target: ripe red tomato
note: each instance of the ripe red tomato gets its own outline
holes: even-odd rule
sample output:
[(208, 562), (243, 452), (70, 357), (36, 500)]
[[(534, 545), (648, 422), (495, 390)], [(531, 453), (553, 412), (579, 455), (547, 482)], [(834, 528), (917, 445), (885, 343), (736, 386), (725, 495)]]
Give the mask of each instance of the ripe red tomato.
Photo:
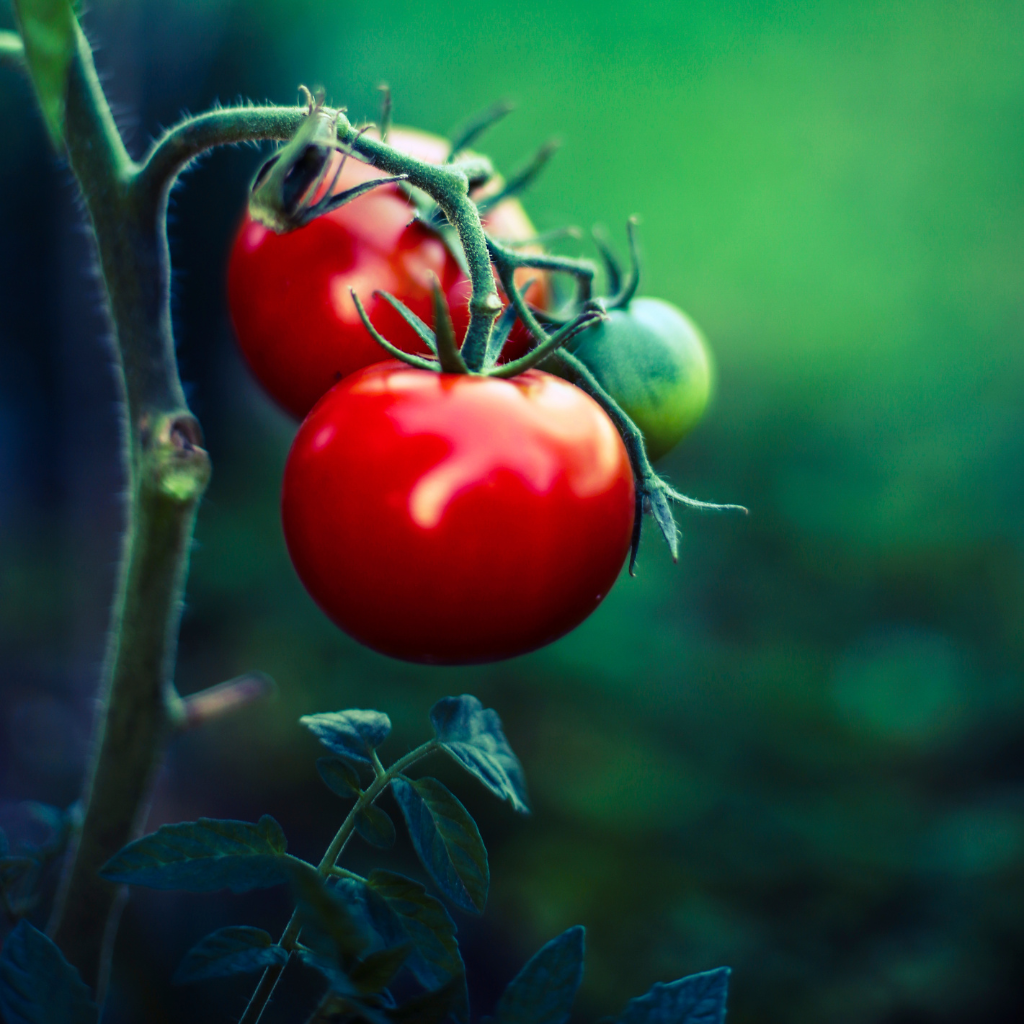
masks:
[(346, 378), (321, 400), (299, 428), (287, 460), (281, 497), (284, 533), (294, 566), (312, 597), (335, 623), (363, 644), (400, 659), (437, 664), (473, 663), (508, 658), (550, 643), (579, 624), (596, 608), (617, 578), (630, 544), (634, 510), (634, 484), (628, 456), (620, 436), (602, 409), (580, 389), (536, 369), (509, 380), (417, 370), (395, 361), (370, 366)]
[[(432, 277), (437, 276), (448, 299), (457, 336), (460, 340), (466, 330), (471, 287), (454, 256), (435, 232), (413, 219), (414, 209), (396, 184), (374, 190), (295, 231), (280, 236), (245, 216), (232, 247), (228, 271), (228, 298), (233, 323), (243, 353), (258, 380), (280, 405), (300, 419), (328, 389), (349, 373), (387, 357), (364, 329), (348, 289), (355, 288), (377, 330), (403, 350), (425, 354), (426, 349), (398, 313), (387, 302), (372, 295), (376, 289), (391, 292), (428, 324), (433, 324)], [(485, 225), (499, 238), (526, 239), (535, 233), (519, 202), (513, 199), (498, 205), (485, 219)], [(423, 160), (439, 164), (447, 157), (448, 142), (425, 133), (395, 128), (389, 133), (390, 144)], [(334, 189), (337, 193), (383, 173), (350, 157)], [(550, 302), (548, 282), (535, 271), (521, 276), (537, 279), (527, 297), (541, 308)], [(517, 323), (507, 349), (507, 359), (526, 353), (530, 335)]]

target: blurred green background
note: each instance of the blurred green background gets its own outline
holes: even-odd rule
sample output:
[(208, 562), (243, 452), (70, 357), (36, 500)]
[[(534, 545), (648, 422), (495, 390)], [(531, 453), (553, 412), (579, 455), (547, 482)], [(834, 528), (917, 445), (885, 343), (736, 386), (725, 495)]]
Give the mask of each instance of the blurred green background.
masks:
[[(291, 102), (299, 84), (320, 85), (354, 117), (375, 116), (379, 81), (392, 84), (398, 121), (441, 133), (500, 96), (520, 104), (484, 147), (508, 171), (552, 134), (565, 145), (526, 203), (539, 228), (605, 223), (621, 245), (628, 214), (641, 215), (645, 291), (682, 305), (707, 332), (718, 365), (717, 399), (704, 423), (661, 467), (678, 487), (699, 498), (748, 504), (749, 520), (680, 515), (685, 537), (678, 566), (650, 531), (634, 579), (624, 577), (590, 621), (549, 649), (500, 665), (462, 670), (406, 667), (359, 648), (324, 620), (291, 572), (276, 515), (280, 474), (293, 426), (258, 393), (234, 352), (223, 294), (224, 258), (259, 154), (249, 148), (210, 156), (175, 195), (172, 229), (182, 367), (216, 464), (200, 517), (177, 675), (184, 692), (257, 668), (279, 680), (278, 700), (177, 742), (159, 784), (151, 822), (274, 813), (296, 853), (318, 857), (342, 810), (314, 775), (315, 742), (295, 724), (300, 713), (365, 705), (388, 711), (396, 726), (385, 752), (396, 756), (426, 735), (426, 709), (441, 695), (471, 691), (498, 710), (526, 768), (536, 812), (524, 821), (456, 777), (492, 851), (493, 891), (484, 920), (459, 917), (478, 1015), (537, 946), (572, 923), (589, 928), (581, 1019), (611, 1014), (654, 982), (729, 963), (734, 969), (730, 1019), (740, 1023), (1018, 1021), (1024, 1014), (1024, 11), (1020, 2), (524, 2), (515, 5), (314, 3), (309, 0), (95, 0), (86, 18), (121, 123), (136, 153), (181, 111), (241, 97)], [(24, 82), (0, 69), (0, 710), (0, 811), (15, 823), (24, 797), (67, 805), (79, 792), (119, 530), (114, 392), (90, 259), (67, 170), (50, 154)], [(246, 984), (171, 990), (167, 981), (183, 951), (210, 928), (237, 922), (280, 927), (284, 895), (189, 897), (140, 893), (131, 900), (120, 939), (110, 1021), (222, 1021), (239, 1012)], [(400, 844), (387, 866), (412, 870), (411, 852)], [(284, 998), (273, 1020), (296, 1020)]]

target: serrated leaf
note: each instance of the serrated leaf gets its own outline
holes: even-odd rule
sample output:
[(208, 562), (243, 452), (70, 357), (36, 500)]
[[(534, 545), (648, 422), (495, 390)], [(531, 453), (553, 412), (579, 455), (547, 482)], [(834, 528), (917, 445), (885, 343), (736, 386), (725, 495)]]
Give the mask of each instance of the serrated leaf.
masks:
[(569, 1017), (573, 1001), (582, 979), (585, 931), (582, 926), (575, 926), (564, 932), (541, 948), (510, 983), (500, 998), (497, 1007), (495, 1017), (498, 1024), (565, 1024)]
[(338, 712), (307, 715), (300, 718), (300, 723), (312, 731), (325, 746), (341, 758), (361, 764), (372, 764), (371, 753), (391, 732), (391, 722), (386, 714), (372, 710), (350, 709)]
[(26, 60), (48, 132), (54, 145), (59, 149), (63, 147), (64, 120), (69, 68), (77, 43), (75, 18), (69, 0), (15, 0), (14, 5), (19, 30), (25, 49)]
[(392, 791), (405, 819), (415, 849), (426, 869), (443, 893), (456, 905), (469, 912), (482, 913), (486, 904), (489, 882), (487, 852), (475, 822), (461, 802), (439, 781), (428, 777), (413, 781), (398, 777), (392, 784)]
[(449, 754), (496, 795), (511, 802), (514, 809), (522, 813), (529, 813), (523, 769), (504, 735), (499, 717), (493, 709), (485, 709), (477, 698), (470, 695), (443, 698), (431, 708), (430, 717), (438, 739)]
[(290, 864), (302, 863), (286, 854), (286, 840), (279, 824), (270, 815), (264, 815), (258, 823), (202, 818), (196, 821), (161, 826), (157, 831), (127, 845), (101, 868), (100, 875), (107, 880), (166, 890), (205, 892), (226, 888), (238, 892), (277, 885), (290, 880)]
[(337, 795), (346, 799), (358, 798), (360, 794), (359, 777), (352, 767), (342, 760), (337, 758), (324, 757), (318, 759), (316, 764), (319, 775), (326, 785)]
[(389, 985), (405, 962), (413, 948), (411, 943), (404, 944), (387, 948), (370, 953), (357, 963), (349, 973), (350, 979), (358, 991), (364, 995), (379, 993)]
[(367, 880), (367, 886), (384, 898), (388, 907), (397, 917), (403, 930), (414, 947), (406, 964), (424, 987), (436, 988), (455, 978), (463, 978), (460, 993), (453, 1012), (459, 1021), (468, 1021), (468, 1000), (464, 981), (465, 969), (456, 938), (456, 925), (442, 904), (428, 893), (423, 885), (402, 875), (376, 869)]
[(396, 829), (390, 817), (381, 809), (371, 804), (360, 810), (355, 819), (355, 828), (361, 838), (370, 844), (381, 849), (389, 849), (394, 845), (396, 838)]
[(274, 964), (283, 965), (288, 959), (288, 951), (275, 943), (270, 934), (261, 929), (247, 926), (229, 926), (210, 933), (186, 953), (173, 978), (173, 984), (186, 984), (212, 978), (257, 971)]
[(722, 1024), (725, 1017), (730, 969), (724, 967), (688, 976), (668, 984), (657, 983), (643, 996), (631, 1000), (615, 1024)]
[(461, 1001), (465, 999), (465, 982), (463, 978), (455, 977), (437, 990), (428, 992), (412, 999), (393, 1009), (386, 1011), (388, 1018), (396, 1024), (440, 1024), (451, 1015), (456, 1015)]
[(297, 862), (292, 872), (292, 886), (303, 931), (304, 941), (320, 955), (331, 955), (346, 968), (360, 956), (370, 943), (370, 937), (360, 921), (350, 908), (346, 900), (330, 889), (316, 871), (308, 865)]
[(0, 1017), (8, 1024), (97, 1024), (98, 1010), (76, 969), (68, 963), (52, 940), (23, 919), (7, 937), (0, 955)]

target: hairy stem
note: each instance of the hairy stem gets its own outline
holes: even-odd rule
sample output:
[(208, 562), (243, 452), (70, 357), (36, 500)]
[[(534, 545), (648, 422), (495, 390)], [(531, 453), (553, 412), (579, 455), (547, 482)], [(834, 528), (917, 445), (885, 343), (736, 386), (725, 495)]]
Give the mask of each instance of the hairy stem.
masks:
[[(356, 820), (362, 810), (373, 803), (398, 776), (418, 761), (441, 748), (435, 739), (411, 751), (385, 770), (374, 753), (375, 780), (360, 796), (349, 812), (318, 865), (318, 872), (322, 878), (334, 873), (335, 866), (355, 828)], [(258, 1024), (286, 965), (272, 965), (265, 970), (244, 1013), (238, 1024)], [(296, 950), (300, 927), (297, 913), (293, 912), (278, 944), (290, 951)]]
[[(272, 137), (287, 138), (302, 118), (296, 107), (221, 111), (184, 124), (161, 139), (141, 166), (128, 155), (100, 86), (89, 45), (76, 25), (76, 48), (68, 68), (63, 136), (67, 159), (77, 179), (94, 236), (117, 356), (116, 371), (123, 402), (122, 451), (127, 496), (126, 527), (95, 724), (91, 760), (82, 797), (83, 823), (68, 856), (49, 926), (50, 933), (102, 1000), (124, 891), (98, 877), (98, 868), (143, 828), (152, 786), (169, 737), (182, 720), (182, 705), (173, 685), (178, 630), (196, 512), (211, 471), (198, 423), (188, 410), (177, 369), (170, 315), (170, 265), (166, 234), (167, 197), (176, 175), (198, 152), (220, 143)], [(6, 32), (0, 38), (4, 58), (17, 57), (20, 40)]]

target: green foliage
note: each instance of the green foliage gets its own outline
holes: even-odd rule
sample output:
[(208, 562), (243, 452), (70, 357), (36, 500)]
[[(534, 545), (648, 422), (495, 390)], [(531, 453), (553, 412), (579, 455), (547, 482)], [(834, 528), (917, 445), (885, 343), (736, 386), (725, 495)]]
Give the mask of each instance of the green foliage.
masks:
[(8, 936), (0, 954), (0, 1017), (8, 1024), (97, 1024), (98, 1010), (76, 969), (68, 963), (54, 942), (27, 921), (22, 920)]
[(26, 59), (48, 132), (55, 147), (62, 149), (68, 72), (71, 59), (77, 44), (77, 23), (69, 0), (15, 0), (14, 6), (25, 51)]
[(437, 702), (430, 711), (430, 718), (443, 749), (496, 795), (511, 802), (514, 809), (522, 813), (529, 813), (522, 766), (505, 738), (499, 718), (493, 709), (485, 709), (477, 698), (469, 695), (447, 697)]
[(299, 722), (305, 726), (330, 750), (345, 761), (367, 765), (371, 764), (372, 751), (384, 741), (391, 731), (391, 723), (387, 715), (380, 712), (355, 709), (340, 712), (309, 715), (301, 717)]
[(355, 828), (358, 833), (366, 842), (380, 849), (389, 849), (394, 845), (396, 838), (396, 832), (394, 824), (388, 814), (381, 809), (373, 805), (368, 805), (358, 811), (355, 820)]
[(630, 1001), (616, 1024), (722, 1024), (725, 1016), (730, 969), (724, 967), (683, 978), (669, 984), (655, 984), (647, 994)]
[(322, 757), (318, 759), (316, 763), (318, 773), (326, 785), (337, 795), (345, 799), (357, 799), (360, 793), (359, 777), (355, 770), (342, 759)]
[(465, 808), (443, 784), (432, 778), (427, 777), (415, 781), (399, 778), (392, 783), (392, 792), (402, 811), (415, 849), (426, 869), (442, 891), (455, 905), (469, 912), (482, 913), (486, 903), (489, 881), (487, 853), (476, 824)]
[(185, 984), (213, 978), (257, 971), (273, 964), (283, 965), (288, 957), (288, 952), (274, 942), (270, 934), (261, 929), (248, 926), (228, 926), (211, 933), (190, 949), (181, 962), (174, 976), (174, 984)]
[(286, 854), (287, 842), (279, 824), (269, 815), (265, 815), (255, 824), (238, 821), (201, 818), (197, 821), (162, 826), (155, 832), (129, 844), (104, 865), (100, 873), (108, 881), (135, 884), (157, 889), (205, 892), (226, 888), (239, 892), (281, 884), (289, 880), (296, 860)]
[(499, 999), (495, 1015), (496, 1024), (565, 1024), (569, 1017), (573, 1001), (582, 979), (585, 938), (585, 929), (576, 925), (550, 941), (537, 952), (510, 983)]

